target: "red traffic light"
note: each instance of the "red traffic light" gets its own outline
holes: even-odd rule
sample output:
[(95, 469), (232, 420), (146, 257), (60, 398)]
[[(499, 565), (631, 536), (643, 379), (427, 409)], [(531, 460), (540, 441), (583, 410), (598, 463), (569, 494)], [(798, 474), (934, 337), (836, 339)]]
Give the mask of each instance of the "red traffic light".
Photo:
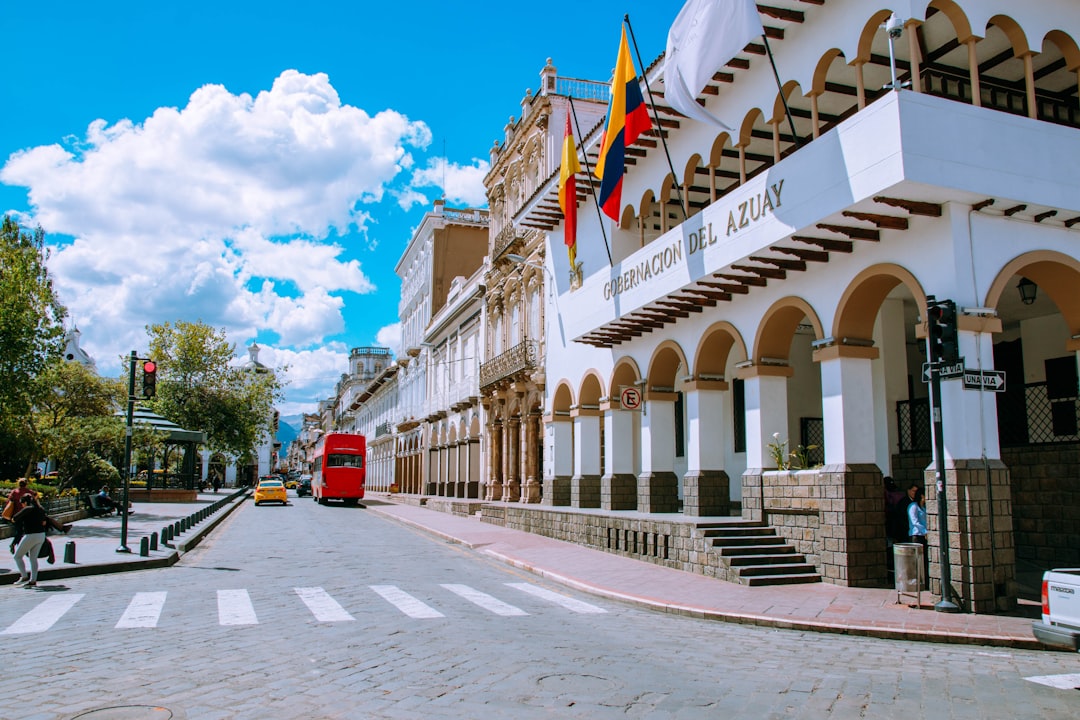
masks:
[(144, 373), (152, 373), (156, 372), (156, 362), (147, 360), (149, 361), (144, 361), (143, 368)]

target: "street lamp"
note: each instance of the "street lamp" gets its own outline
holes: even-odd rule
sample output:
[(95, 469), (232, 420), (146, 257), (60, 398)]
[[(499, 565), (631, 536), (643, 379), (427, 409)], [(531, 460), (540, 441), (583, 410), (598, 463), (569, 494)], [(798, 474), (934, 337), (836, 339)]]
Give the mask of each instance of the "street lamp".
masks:
[(1021, 298), (1021, 302), (1025, 305), (1030, 305), (1035, 302), (1037, 293), (1037, 284), (1026, 277), (1022, 277), (1017, 285), (1017, 289)]

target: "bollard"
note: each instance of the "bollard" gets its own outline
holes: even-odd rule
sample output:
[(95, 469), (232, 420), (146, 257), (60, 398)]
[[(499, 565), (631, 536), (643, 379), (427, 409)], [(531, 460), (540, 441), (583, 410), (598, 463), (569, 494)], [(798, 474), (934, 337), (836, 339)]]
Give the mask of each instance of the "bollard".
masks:
[(171, 530), (171, 526), (165, 526), (162, 530), (161, 535), (163, 544), (168, 545), (168, 541), (172, 539)]
[(179, 536), (182, 532), (181, 523), (178, 521), (173, 524), (173, 531), (172, 535), (174, 539)]
[(149, 543), (149, 549), (152, 551), (156, 551), (158, 548), (158, 536), (157, 532), (152, 532), (150, 536)]
[(74, 564), (76, 561), (76, 546), (74, 541), (69, 541), (65, 543), (64, 560), (65, 563)]
[(140, 539), (140, 548), (139, 553), (140, 557), (149, 557), (149, 539), (145, 536)]

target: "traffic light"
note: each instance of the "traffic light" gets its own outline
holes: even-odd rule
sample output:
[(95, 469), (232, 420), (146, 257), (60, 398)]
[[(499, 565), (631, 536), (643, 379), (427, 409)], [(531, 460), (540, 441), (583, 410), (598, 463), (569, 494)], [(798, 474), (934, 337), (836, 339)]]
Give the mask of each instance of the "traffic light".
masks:
[(955, 301), (949, 300), (943, 300), (935, 303), (928, 308), (928, 330), (930, 342), (930, 361), (939, 361), (946, 365), (953, 365), (960, 362), (957, 328), (957, 317)]
[(143, 364), (143, 381), (142, 386), (144, 398), (151, 398), (155, 396), (156, 390), (156, 372), (157, 368), (155, 362), (151, 360), (146, 360)]

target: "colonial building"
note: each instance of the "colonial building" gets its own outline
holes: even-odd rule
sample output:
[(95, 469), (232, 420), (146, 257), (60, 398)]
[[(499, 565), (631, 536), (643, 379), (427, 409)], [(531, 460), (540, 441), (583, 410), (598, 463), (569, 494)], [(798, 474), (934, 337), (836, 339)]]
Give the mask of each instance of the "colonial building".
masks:
[[(544, 330), (547, 318), (559, 318), (557, 306), (545, 311), (546, 264), (545, 229), (559, 212), (558, 203), (543, 192), (557, 179), (564, 127), (570, 109), (569, 96), (577, 98), (578, 124), (592, 130), (606, 110), (607, 84), (559, 77), (550, 59), (541, 72), (540, 92), (535, 96), (527, 92), (521, 104), (521, 117), (506, 124), (503, 141), (491, 149), (491, 169), (484, 180), (492, 219), (488, 254), (491, 261), (485, 278), (487, 318), (485, 331), (487, 355), (480, 369), (480, 389), (487, 415), (486, 437), (488, 482), (485, 499), (511, 502), (538, 503), (545, 494), (569, 498), (570, 484), (552, 477), (547, 489), (542, 484), (542, 416), (544, 407), (546, 334), (559, 331), (557, 323)], [(525, 207), (533, 208), (534, 217), (521, 215)]]
[(372, 491), (390, 492), (395, 483), (396, 441), (393, 430), (394, 421), (398, 416), (398, 397), (397, 376), (400, 366), (392, 362), (371, 378), (356, 399), (354, 432), (364, 435), (367, 441), (366, 488)]
[[(1070, 0), (938, 0), (903, 3), (900, 33), (882, 29), (892, 10), (873, 0), (817, 3), (777, 0), (759, 8), (783, 88), (779, 91), (762, 41), (757, 38), (716, 74), (697, 99), (732, 130), (684, 118), (666, 105), (663, 57), (644, 69), (643, 95), (656, 99), (653, 130), (629, 152), (618, 223), (578, 208), (581, 286), (572, 286), (557, 205), (556, 142), (560, 108), (543, 92), (506, 134), (514, 162), (494, 154), (488, 185), (493, 218), (492, 272), (488, 275), (490, 342), (496, 360), (529, 341), (530, 275), (502, 259), (510, 252), (543, 261), (555, 282), (542, 371), (523, 349), (511, 372), (480, 374), (492, 427), (493, 486), (508, 500), (537, 470), (526, 449), (534, 416), (542, 406), (546, 422), (545, 484), (572, 489), (544, 497), (544, 505), (603, 509), (603, 519), (575, 517), (581, 531), (570, 539), (649, 560), (748, 581), (718, 536), (694, 524), (733, 513), (778, 534), (802, 560), (795, 574), (853, 586), (882, 585), (886, 577), (882, 475), (927, 484), (932, 578), (940, 593), (940, 529), (924, 368), (926, 322), (930, 298), (956, 301), (963, 370), (941, 384), (950, 575), (963, 607), (982, 612), (1013, 604), (1016, 562), (1075, 566), (1080, 560), (1080, 458), (1076, 353), (1080, 348), (1080, 170), (1080, 5)], [(579, 142), (594, 167), (602, 128), (591, 127)], [(665, 515), (692, 527), (685, 546), (671, 540), (678, 529)]]
[[(446, 382), (430, 378), (433, 345), (428, 341), (435, 317), (469, 320), (443, 310), (457, 300), (464, 279), (472, 277), (484, 262), (488, 233), (488, 214), (486, 210), (449, 208), (443, 200), (437, 200), (432, 211), (426, 213), (394, 270), (403, 281), (399, 309), (403, 353), (397, 360), (401, 368), (397, 374), (398, 412), (394, 427), (397, 441), (395, 477), (399, 492), (416, 494), (436, 492), (440, 477), (446, 477), (437, 464), (450, 429), (443, 421), (464, 409), (444, 406), (441, 400), (450, 400), (448, 393), (439, 398), (428, 395)], [(431, 336), (445, 344), (456, 336), (452, 349), (460, 354), (464, 349), (451, 323)], [(474, 421), (474, 416), (468, 413), (456, 416), (468, 429)], [(458, 442), (461, 425), (459, 421), (454, 442)], [(449, 354), (441, 367), (449, 367)], [(458, 405), (464, 398), (457, 398), (452, 404)]]
[(426, 494), (456, 498), (478, 498), (486, 476), (482, 471), (481, 454), (481, 434), (484, 423), (484, 409), (480, 404), (479, 369), (484, 346), (484, 286), (482, 282), (485, 267), (482, 263), (469, 278), (458, 276), (451, 283), (445, 304), (433, 317), (425, 334), (424, 351), (419, 357), (427, 361), (427, 408), (425, 417), (428, 453)]

